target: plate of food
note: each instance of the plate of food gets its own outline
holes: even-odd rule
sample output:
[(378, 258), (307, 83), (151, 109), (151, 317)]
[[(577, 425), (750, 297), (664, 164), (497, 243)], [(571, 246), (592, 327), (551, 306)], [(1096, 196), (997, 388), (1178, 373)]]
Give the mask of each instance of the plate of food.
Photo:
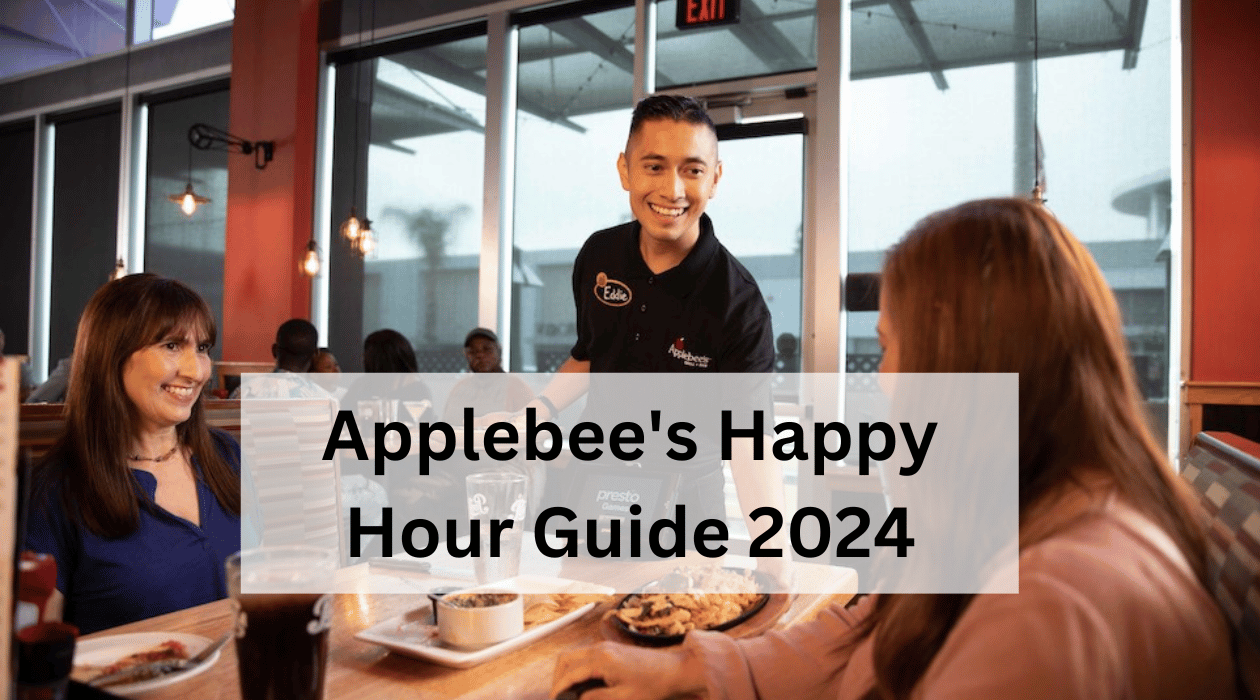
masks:
[(772, 596), (765, 592), (774, 586), (765, 575), (754, 570), (711, 567), (687, 567), (673, 572), (660, 581), (649, 583), (638, 591), (624, 597), (611, 613), (609, 619), (616, 630), (637, 643), (649, 646), (667, 646), (681, 643), (690, 630), (720, 631), (731, 630), (751, 620), (766, 607)]
[[(89, 683), (94, 679), (119, 672), (138, 665), (167, 660), (187, 660), (211, 644), (212, 640), (198, 635), (170, 632), (120, 634), (77, 641), (71, 678), (82, 683)], [(190, 668), (177, 670), (147, 679), (105, 686), (105, 690), (118, 695), (128, 696), (178, 683), (206, 671), (216, 663), (222, 650), (215, 652), (204, 662)]]
[[(381, 645), (395, 652), (452, 668), (470, 668), (522, 647), (574, 622), (599, 605), (610, 601), (616, 589), (565, 579), (529, 576), (518, 577), (490, 585), (498, 596), (504, 593), (519, 593), (523, 631), (509, 638), (478, 648), (467, 648), (450, 645), (441, 640), (439, 627), (433, 621), (433, 608), (427, 605), (377, 624), (355, 635), (356, 639)], [(455, 598), (462, 594), (479, 590), (474, 587), (457, 592), (447, 593), (443, 598)]]

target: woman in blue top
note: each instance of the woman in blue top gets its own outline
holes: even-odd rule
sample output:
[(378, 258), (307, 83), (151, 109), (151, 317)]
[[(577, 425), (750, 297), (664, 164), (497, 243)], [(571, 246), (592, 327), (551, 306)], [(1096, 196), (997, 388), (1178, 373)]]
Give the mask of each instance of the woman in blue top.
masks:
[(87, 633), (226, 597), (224, 559), (241, 547), (240, 448), (231, 437), (206, 425), (201, 394), (211, 372), (209, 349), (217, 339), (213, 316), (203, 299), (179, 281), (139, 273), (106, 284), (91, 298), (79, 322), (65, 412), (65, 431), (35, 472), (25, 548), (55, 555), (58, 567), (58, 587), (66, 599), (64, 618)]

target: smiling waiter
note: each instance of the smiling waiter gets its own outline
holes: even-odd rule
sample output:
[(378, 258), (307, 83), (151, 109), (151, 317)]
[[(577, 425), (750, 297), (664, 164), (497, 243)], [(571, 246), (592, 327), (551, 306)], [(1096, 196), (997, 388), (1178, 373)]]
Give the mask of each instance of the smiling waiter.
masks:
[[(557, 404), (568, 405), (580, 391), (578, 382), (563, 382), (564, 375), (595, 372), (773, 372), (774, 349), (769, 310), (751, 273), (716, 239), (713, 223), (704, 212), (722, 176), (716, 129), (701, 103), (689, 97), (658, 95), (640, 101), (633, 112), (628, 142), (616, 162), (622, 186), (628, 193), (635, 221), (591, 234), (575, 260), (573, 279), (578, 339), (554, 382), (529, 405), (554, 418)], [(696, 518), (725, 518), (721, 465), (715, 456), (708, 466), (686, 471), (679, 494), (688, 504), (688, 518), (697, 506)], [(752, 468), (751, 443), (739, 440), (732, 461), (733, 476), (742, 497), (748, 490), (763, 495), (780, 486), (777, 472)]]

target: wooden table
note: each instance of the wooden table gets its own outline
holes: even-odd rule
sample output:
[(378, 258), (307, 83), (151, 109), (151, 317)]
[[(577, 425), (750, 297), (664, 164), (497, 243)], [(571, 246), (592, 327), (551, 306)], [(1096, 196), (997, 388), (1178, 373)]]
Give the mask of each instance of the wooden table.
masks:
[[(557, 655), (604, 638), (600, 628), (602, 613), (616, 601), (609, 602), (566, 627), (523, 648), (469, 669), (453, 669), (389, 652), (386, 648), (354, 639), (355, 634), (378, 623), (428, 604), (423, 595), (343, 593), (335, 595), (325, 692), (327, 700), (409, 697), (420, 698), (546, 700)], [(798, 565), (797, 580), (809, 580), (809, 590), (830, 592), (796, 596), (774, 627), (780, 628), (808, 620), (832, 603), (844, 604), (857, 589), (857, 576), (852, 570), (814, 565)], [(230, 601), (222, 600), (85, 636), (85, 640), (120, 633), (165, 631), (191, 633), (214, 639), (231, 627)], [(194, 698), (236, 700), (239, 696), (235, 642), (230, 640), (213, 668), (188, 680), (145, 694), (144, 698)]]

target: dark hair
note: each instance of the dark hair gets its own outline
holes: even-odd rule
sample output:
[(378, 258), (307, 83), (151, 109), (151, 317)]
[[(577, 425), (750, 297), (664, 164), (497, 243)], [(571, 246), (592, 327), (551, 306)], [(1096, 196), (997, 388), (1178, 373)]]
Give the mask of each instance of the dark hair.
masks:
[(363, 359), (364, 371), (368, 373), (414, 373), (418, 371), (418, 365), (412, 345), (403, 335), (393, 329), (381, 329), (370, 334), (365, 338)]
[[(46, 476), (63, 479), (63, 507), (71, 520), (80, 520), (91, 532), (113, 538), (129, 535), (139, 526), (139, 507), (156, 507), (137, 496), (137, 483), (127, 460), (128, 444), (138, 431), (138, 420), (123, 383), (124, 365), (135, 352), (166, 339), (173, 330), (190, 329), (198, 341), (214, 345), (216, 332), (212, 311), (198, 294), (179, 281), (144, 273), (126, 276), (102, 286), (88, 302), (78, 326), (65, 405), (65, 429), (43, 464), (65, 464), (64, 474)], [(177, 442), (189, 450), (200, 465), (203, 478), (224, 510), (240, 514), (240, 479), (221, 455), (204, 418), (203, 399), (197, 398), (188, 420), (176, 427)]]
[(679, 95), (656, 95), (640, 100), (633, 111), (628, 138), (632, 138), (641, 129), (644, 122), (652, 120), (669, 120), (697, 125), (705, 125), (716, 135), (716, 128), (703, 105), (693, 98)]
[(306, 319), (294, 318), (283, 323), (277, 330), (275, 344), (277, 366), (293, 371), (307, 371), (318, 348), (318, 330)]
[[(883, 309), (897, 332), (899, 355), (897, 373), (1019, 373), (1019, 504), (1022, 515), (1091, 474), (1103, 474), (1120, 494), (1174, 540), (1203, 581), (1203, 532), (1193, 514), (1188, 486), (1174, 474), (1148, 426), (1122, 329), (1121, 315), (1114, 297), (1089, 251), (1044, 207), (1022, 199), (990, 199), (965, 203), (923, 218), (888, 254), (882, 273)], [(908, 698), (972, 599), (971, 595), (882, 595), (851, 640), (874, 634), (875, 685), (868, 698)], [(1021, 549), (1037, 542), (1021, 528)]]

